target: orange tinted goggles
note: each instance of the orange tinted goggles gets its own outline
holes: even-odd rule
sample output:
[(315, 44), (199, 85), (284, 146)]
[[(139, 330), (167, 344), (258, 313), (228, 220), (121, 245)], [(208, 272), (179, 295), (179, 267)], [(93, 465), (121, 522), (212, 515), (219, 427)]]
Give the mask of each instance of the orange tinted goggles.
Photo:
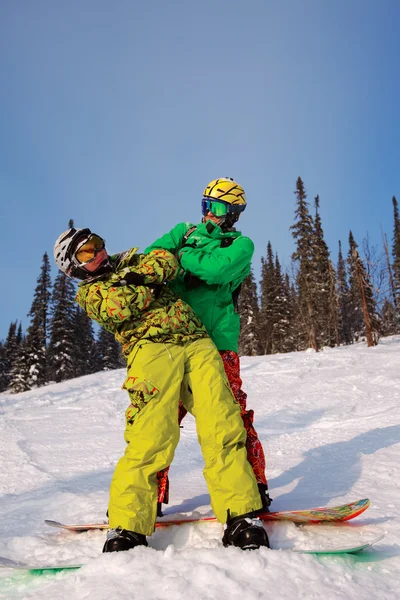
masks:
[(76, 259), (82, 264), (84, 264), (92, 260), (100, 250), (104, 249), (105, 245), (104, 240), (100, 237), (95, 234), (92, 234), (89, 239), (85, 242), (76, 250), (75, 255)]

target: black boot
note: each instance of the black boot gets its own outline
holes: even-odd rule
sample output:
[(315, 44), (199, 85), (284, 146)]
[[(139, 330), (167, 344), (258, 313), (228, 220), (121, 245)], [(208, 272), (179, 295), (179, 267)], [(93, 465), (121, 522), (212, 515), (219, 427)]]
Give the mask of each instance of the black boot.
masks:
[(162, 517), (163, 515), (162, 508), (162, 504), (161, 502), (157, 502), (157, 517)]
[(268, 486), (267, 484), (259, 483), (257, 483), (262, 503), (262, 508), (258, 511), (255, 512), (266, 513), (270, 512), (269, 507), (272, 501), (272, 500), (269, 495)]
[(228, 510), (228, 518), (225, 531), (222, 540), (224, 546), (234, 545), (244, 550), (258, 549), (261, 546), (269, 547), (269, 542), (267, 534), (260, 519), (254, 517), (252, 513), (246, 514), (230, 519)]
[(103, 548), (103, 553), (108, 552), (114, 552), (125, 551), (138, 546), (148, 546), (147, 540), (145, 535), (122, 529), (115, 529), (108, 532), (106, 541)]

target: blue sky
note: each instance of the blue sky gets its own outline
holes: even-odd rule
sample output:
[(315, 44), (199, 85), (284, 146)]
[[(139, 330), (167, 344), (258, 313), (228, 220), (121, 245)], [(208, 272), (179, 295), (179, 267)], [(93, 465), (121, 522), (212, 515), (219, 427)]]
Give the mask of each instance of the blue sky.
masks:
[(346, 253), (349, 228), (360, 243), (368, 230), (372, 243), (381, 243), (381, 224), (391, 240), (393, 226), (392, 195), (400, 196), (399, 103), (399, 65), (398, 24), (400, 20), (400, 3), (395, 0), (281, 0), (205, 0), (200, 3), (187, 0), (109, 1), (101, 0), (2, 0), (0, 7), (0, 215), (2, 226), (0, 242), (2, 292), (0, 296), (0, 339), (5, 338), (10, 321), (19, 319), (25, 326), (44, 251), (52, 255), (53, 242), (73, 218), (77, 227), (88, 227), (104, 236), (111, 253), (136, 245), (142, 249), (181, 220), (199, 222), (202, 191), (210, 179), (231, 175), (245, 187), (248, 203), (239, 228), (255, 241), (254, 269), (257, 280), (268, 240), (287, 267), (294, 247), (289, 228), (293, 222), (296, 178), (302, 176), (311, 204), (316, 194), (320, 194), (322, 224), (335, 261), (338, 239), (342, 240)]

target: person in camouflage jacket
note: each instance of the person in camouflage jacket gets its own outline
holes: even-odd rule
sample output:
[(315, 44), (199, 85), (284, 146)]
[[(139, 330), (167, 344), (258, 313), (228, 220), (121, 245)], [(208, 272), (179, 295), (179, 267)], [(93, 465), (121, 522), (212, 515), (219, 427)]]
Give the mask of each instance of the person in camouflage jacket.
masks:
[[(254, 425), (254, 412), (246, 407), (247, 395), (242, 389), (238, 351), (238, 342), (240, 330), (240, 319), (236, 306), (242, 280), (250, 274), (251, 261), (254, 251), (254, 245), (251, 239), (243, 235), (233, 227), (246, 206), (244, 189), (236, 182), (229, 178), (222, 178), (210, 182), (204, 191), (202, 204), (203, 216), (202, 222), (197, 225), (186, 222), (180, 223), (145, 249), (146, 253), (162, 248), (174, 253), (180, 260), (180, 269), (177, 277), (170, 281), (169, 286), (174, 292), (191, 306), (202, 321), (220, 353), (228, 379), (235, 397), (241, 408), (241, 414), (247, 433), (247, 448), (248, 458), (257, 480), (264, 510), (268, 510), (271, 501), (269, 495), (264, 452)], [(168, 469), (158, 475), (159, 481), (159, 514), (161, 514), (161, 503), (167, 503), (169, 494)], [(179, 411), (179, 423), (184, 417), (187, 411), (181, 405)]]
[[(181, 431), (177, 421), (178, 402), (181, 397), (185, 409), (194, 414), (199, 439), (205, 463), (204, 474), (211, 497), (211, 504), (218, 521), (227, 524), (223, 539), (224, 545), (235, 545), (245, 549), (268, 545), (268, 539), (259, 519), (253, 518), (253, 512), (262, 508), (256, 481), (246, 457), (246, 434), (240, 415), (240, 410), (230, 390), (219, 354), (201, 322), (192, 309), (163, 283), (174, 279), (178, 270), (178, 262), (170, 252), (158, 248), (147, 255), (139, 254), (135, 248), (118, 255), (109, 256), (102, 238), (89, 230), (72, 228), (60, 236), (55, 244), (54, 255), (58, 267), (67, 275), (81, 280), (76, 299), (81, 308), (94, 320), (113, 334), (121, 344), (127, 361), (127, 377), (123, 385), (129, 394), (130, 404), (126, 412), (125, 440), (127, 444), (125, 452), (118, 462), (111, 482), (108, 512), (111, 531), (103, 548), (104, 552), (126, 550), (139, 545), (147, 545), (146, 537), (154, 532), (157, 509), (157, 473), (171, 464)], [(181, 393), (190, 388), (191, 394)]]

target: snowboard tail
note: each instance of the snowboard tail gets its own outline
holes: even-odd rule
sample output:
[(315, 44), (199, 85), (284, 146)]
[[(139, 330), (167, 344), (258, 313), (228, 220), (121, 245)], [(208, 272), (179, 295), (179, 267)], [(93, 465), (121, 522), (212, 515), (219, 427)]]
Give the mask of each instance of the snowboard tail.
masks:
[[(326, 507), (289, 511), (281, 511), (266, 513), (261, 513), (257, 515), (262, 521), (287, 521), (300, 524), (316, 524), (326, 522), (344, 522), (352, 519), (363, 513), (370, 505), (369, 499), (363, 499), (355, 502), (345, 504), (333, 507)], [(83, 532), (91, 530), (100, 530), (109, 528), (109, 523), (64, 524), (60, 522), (51, 520), (45, 520), (45, 523), (50, 526), (74, 532)], [(193, 524), (207, 522), (216, 522), (216, 518), (212, 516), (210, 517), (184, 518), (167, 518), (157, 521), (156, 526), (158, 528), (187, 524)]]
[(299, 549), (293, 548), (291, 551), (296, 553), (305, 554), (323, 555), (352, 554), (357, 554), (362, 551), (370, 547), (383, 539), (385, 535), (379, 535), (374, 538), (367, 541), (361, 543), (359, 542), (352, 545), (345, 545), (337, 547), (331, 547), (327, 546), (321, 549)]

